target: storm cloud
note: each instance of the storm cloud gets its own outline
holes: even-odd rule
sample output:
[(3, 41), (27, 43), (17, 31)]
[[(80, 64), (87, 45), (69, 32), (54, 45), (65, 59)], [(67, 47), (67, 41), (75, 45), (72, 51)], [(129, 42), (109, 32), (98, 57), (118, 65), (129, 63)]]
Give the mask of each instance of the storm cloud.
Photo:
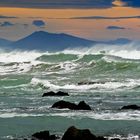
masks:
[[(0, 6), (7, 7), (21, 7), (38, 8), (108, 8), (112, 7), (117, 5), (114, 5), (115, 1), (118, 1), (116, 0), (0, 0)], [(121, 2), (126, 4), (124, 5), (122, 6), (136, 7), (140, 7), (140, 0), (118, 0)]]
[(126, 29), (126, 28), (118, 26), (109, 26), (105, 29), (112, 30), (122, 30)]
[(122, 17), (124, 16), (120, 17), (112, 17), (98, 16), (92, 16), (78, 17), (73, 17), (70, 19), (91, 19), (100, 20), (105, 19), (110, 20), (108, 19), (113, 20), (125, 19), (129, 19), (140, 18), (140, 15), (136, 16), (126, 16)]
[(32, 23), (32, 25), (39, 27), (43, 27), (47, 24), (42, 20), (34, 20)]
[(112, 7), (113, 4), (111, 3), (115, 0), (0, 0), (0, 6), (11, 7), (22, 7), (39, 8), (107, 8)]
[(124, 2), (126, 6), (133, 7), (140, 7), (140, 0), (122, 0), (122, 2)]
[(0, 19), (4, 19), (13, 18), (18, 18), (13, 16), (8, 16), (0, 15)]

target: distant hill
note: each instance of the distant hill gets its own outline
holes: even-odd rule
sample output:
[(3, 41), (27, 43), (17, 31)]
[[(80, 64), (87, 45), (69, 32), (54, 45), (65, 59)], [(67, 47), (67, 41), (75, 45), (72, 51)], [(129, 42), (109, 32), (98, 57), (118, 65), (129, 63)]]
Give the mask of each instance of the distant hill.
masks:
[(50, 33), (42, 31), (37, 31), (39, 32), (35, 32), (28, 36), (13, 43), (12, 42), (12, 46), (21, 49), (36, 50), (41, 50), (54, 51), (63, 50), (67, 48), (86, 47), (89, 47), (96, 43), (95, 41), (91, 41), (91, 40), (84, 39), (70, 35), (62, 33), (58, 34), (54, 33)]
[(91, 47), (97, 44), (114, 45), (123, 45), (131, 42), (131, 40), (124, 38), (120, 38), (115, 40), (107, 41), (94, 41), (81, 38), (66, 34), (62, 33), (59, 34), (55, 33), (50, 33), (43, 31), (37, 31), (28, 36), (24, 38), (14, 42), (10, 45), (12, 49), (16, 49), (31, 50), (49, 51), (60, 51), (68, 48), (85, 47)]

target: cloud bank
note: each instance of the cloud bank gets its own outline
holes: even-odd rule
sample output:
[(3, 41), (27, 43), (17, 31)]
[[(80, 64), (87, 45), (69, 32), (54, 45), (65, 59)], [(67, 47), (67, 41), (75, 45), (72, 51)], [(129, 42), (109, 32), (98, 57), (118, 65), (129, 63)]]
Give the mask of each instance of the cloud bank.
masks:
[[(0, 6), (11, 7), (22, 7), (39, 8), (107, 8), (115, 6), (117, 5), (112, 4), (116, 2), (114, 1), (118, 1), (117, 0), (0, 0)], [(140, 0), (118, 0), (121, 3), (125, 3), (125, 4), (121, 6), (137, 7), (140, 7)]]
[(140, 15), (136, 16), (131, 16), (117, 17), (112, 17), (98, 16), (92, 16), (78, 17), (73, 17), (70, 19), (91, 19), (98, 20), (105, 19), (110, 20), (108, 19), (113, 20), (126, 19), (131, 19), (138, 18), (139, 20), (140, 16)]
[(140, 0), (122, 0), (122, 2), (124, 2), (126, 6), (133, 7), (140, 7)]
[(118, 26), (109, 26), (105, 29), (112, 30), (122, 30), (126, 29), (126, 28)]
[(12, 18), (16, 18), (18, 17), (8, 16), (0, 15), (0, 19), (7, 19)]
[(34, 20), (32, 23), (32, 25), (39, 27), (43, 27), (47, 24), (42, 20)]
[(115, 0), (0, 0), (0, 6), (11, 7), (22, 7), (39, 8), (107, 8), (112, 7), (113, 4), (111, 3)]

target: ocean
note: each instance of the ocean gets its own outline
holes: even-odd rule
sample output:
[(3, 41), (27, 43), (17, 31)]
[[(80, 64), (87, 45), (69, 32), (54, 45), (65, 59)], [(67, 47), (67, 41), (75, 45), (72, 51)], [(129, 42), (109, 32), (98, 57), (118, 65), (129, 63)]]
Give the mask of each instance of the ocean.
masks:
[[(98, 46), (90, 48), (76, 49), (68, 49), (63, 51), (57, 52), (22, 51), (18, 50), (9, 51), (1, 49), (0, 52), (0, 140), (21, 139), (30, 137), (33, 133), (44, 130), (48, 130), (53, 134), (57, 134), (61, 136), (66, 130), (69, 127), (73, 125), (79, 128), (88, 128), (95, 134), (110, 137), (108, 138), (114, 137), (131, 140), (140, 140), (140, 110), (120, 110), (122, 106), (134, 104), (140, 105), (140, 51), (133, 46), (133, 44), (123, 46)], [(51, 108), (52, 105), (59, 100), (69, 101), (75, 103), (79, 103), (79, 101), (84, 101), (92, 107), (92, 111), (78, 111), (63, 109), (63, 110)], [(67, 92), (71, 95), (67, 97), (42, 97), (42, 94), (49, 91), (55, 91), (53, 92), (62, 91)], [(77, 83), (84, 82), (85, 84), (81, 85)], [(88, 82), (93, 82), (93, 84), (88, 84)]]

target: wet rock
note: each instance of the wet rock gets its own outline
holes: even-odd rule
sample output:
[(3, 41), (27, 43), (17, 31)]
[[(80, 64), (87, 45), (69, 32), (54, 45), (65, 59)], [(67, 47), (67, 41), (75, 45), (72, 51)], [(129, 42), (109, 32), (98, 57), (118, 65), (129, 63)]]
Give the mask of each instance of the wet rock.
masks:
[(96, 136), (96, 140), (106, 140), (108, 139), (102, 136), (98, 136), (97, 138)]
[(57, 108), (61, 109), (66, 108), (76, 110), (77, 109), (77, 105), (73, 103), (68, 102), (61, 100), (63, 101), (59, 101), (53, 104), (52, 108)]
[(140, 110), (140, 106), (136, 105), (127, 105), (129, 106), (124, 106), (120, 109), (124, 110), (129, 109), (136, 110)]
[(62, 140), (107, 140), (103, 137), (96, 137), (95, 135), (90, 132), (90, 130), (86, 129), (83, 130), (75, 128), (73, 125), (72, 127), (68, 128), (66, 132), (64, 134), (62, 138)]
[(78, 106), (77, 106), (79, 110), (91, 110), (90, 106), (83, 101), (79, 102)]
[(86, 81), (88, 82), (85, 81), (83, 82), (79, 82), (78, 85), (88, 85), (101, 84), (105, 84), (105, 82), (97, 82), (99, 81), (95, 82), (97, 81), (91, 82), (93, 81), (90, 82)]
[(41, 96), (43, 97), (48, 96), (69, 96), (69, 94), (61, 91), (56, 92), (56, 93), (52, 91), (45, 93)]
[(39, 131), (41, 132), (34, 133), (32, 136), (32, 140), (55, 140), (58, 138), (54, 135), (50, 135), (49, 131)]
[(77, 106), (76, 104), (61, 100), (62, 101), (59, 101), (53, 104), (52, 107), (52, 108), (56, 108), (61, 109), (67, 108), (71, 110), (91, 110), (90, 106), (83, 101), (81, 101)]
[(110, 140), (121, 140), (118, 138), (113, 138)]

